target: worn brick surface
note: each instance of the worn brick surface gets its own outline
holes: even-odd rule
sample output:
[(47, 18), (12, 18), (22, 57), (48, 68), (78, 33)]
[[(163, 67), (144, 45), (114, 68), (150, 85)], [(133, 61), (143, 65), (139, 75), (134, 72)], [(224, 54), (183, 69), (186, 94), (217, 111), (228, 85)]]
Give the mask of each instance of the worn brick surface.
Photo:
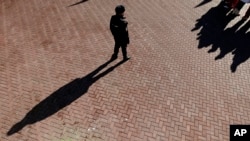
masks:
[[(76, 0), (0, 0), (0, 141), (145, 141), (229, 141), (229, 124), (250, 124), (250, 97), (249, 93), (250, 77), (250, 71), (248, 41), (238, 39), (246, 39), (249, 26), (247, 22), (243, 23), (238, 23), (247, 7), (242, 8), (241, 15), (225, 23), (220, 21), (227, 21), (210, 15), (217, 14), (213, 7), (218, 6), (219, 0), (215, 0), (202, 4), (202, 0), (177, 1), (153, 0), (90, 0), (80, 2)], [(126, 15), (129, 22), (129, 31), (131, 43), (128, 47), (128, 52), (132, 58), (128, 61), (121, 62), (121, 52), (118, 59), (112, 62), (107, 62), (112, 54), (114, 42), (109, 30), (109, 20), (117, 4), (123, 4), (127, 7)], [(238, 63), (236, 71), (232, 72), (230, 68), (234, 62)], [(208, 54), (211, 48), (218, 49)], [(218, 60), (218, 54), (223, 54)], [(235, 50), (234, 54), (230, 53)]]

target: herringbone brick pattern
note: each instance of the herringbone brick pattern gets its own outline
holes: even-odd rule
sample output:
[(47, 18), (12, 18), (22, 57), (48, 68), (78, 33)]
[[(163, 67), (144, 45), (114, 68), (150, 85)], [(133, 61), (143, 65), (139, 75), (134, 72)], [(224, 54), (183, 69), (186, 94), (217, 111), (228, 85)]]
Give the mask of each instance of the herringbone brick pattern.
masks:
[[(213, 42), (209, 42), (204, 49), (196, 48), (201, 45), (205, 36), (206, 41), (212, 41), (212, 37), (202, 33), (202, 38), (198, 39), (199, 33), (208, 26), (203, 25), (203, 29), (192, 31), (199, 19), (220, 2), (215, 0), (195, 8), (202, 1), (198, 0), (183, 1), (145, 0), (91, 0), (80, 2), (76, 0), (0, 0), (0, 121), (0, 141), (142, 141), (229, 141), (229, 124), (250, 124), (250, 97), (249, 93), (250, 77), (249, 73), (250, 65), (248, 59), (238, 67), (234, 74), (229, 70), (235, 56), (231, 52), (221, 59), (215, 61), (214, 57), (222, 51), (222, 47), (213, 53), (207, 53)], [(129, 22), (129, 31), (131, 43), (128, 47), (128, 52), (132, 58), (125, 62), (121, 62), (121, 56), (115, 61), (109, 62), (113, 49), (114, 42), (109, 30), (109, 18), (114, 12), (114, 7), (118, 4), (123, 4), (127, 7), (126, 15)], [(228, 28), (234, 26), (239, 20), (242, 15), (227, 23)], [(246, 10), (244, 6), (241, 15)]]

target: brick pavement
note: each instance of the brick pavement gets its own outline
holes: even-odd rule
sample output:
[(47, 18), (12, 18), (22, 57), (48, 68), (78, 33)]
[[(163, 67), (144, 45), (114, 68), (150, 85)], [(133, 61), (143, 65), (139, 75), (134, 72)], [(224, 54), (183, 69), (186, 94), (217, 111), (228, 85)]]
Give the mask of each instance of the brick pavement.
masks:
[[(0, 79), (0, 141), (125, 141), (129, 140), (134, 141), (225, 141), (229, 140), (229, 124), (249, 124), (250, 118), (249, 73), (248, 50), (241, 47), (249, 42), (243, 40), (239, 47), (234, 47), (229, 43), (234, 43), (229, 39), (235, 39), (239, 43), (239, 38), (247, 38), (248, 24), (237, 24), (241, 16), (235, 18), (221, 26), (220, 19), (214, 20), (209, 13), (215, 12), (212, 8), (218, 4), (220, 0), (215, 0), (196, 7), (203, 1), (197, 0), (182, 1), (144, 0), (89, 0), (78, 4), (78, 0), (12, 0), (6, 1), (0, 0)], [(109, 30), (109, 18), (114, 12), (114, 7), (122, 2), (127, 8), (126, 14), (129, 21), (129, 29), (131, 41), (128, 51), (132, 58), (126, 62), (121, 62), (121, 53), (118, 60), (111, 62), (107, 62), (111, 56), (114, 42)], [(236, 71), (232, 74), (230, 67), (233, 62), (238, 63)], [(191, 31), (200, 18), (201, 29)], [(237, 32), (231, 29), (243, 29)], [(235, 54), (230, 53), (236, 48)], [(224, 27), (231, 30), (224, 31)], [(241, 14), (246, 10), (245, 6)]]

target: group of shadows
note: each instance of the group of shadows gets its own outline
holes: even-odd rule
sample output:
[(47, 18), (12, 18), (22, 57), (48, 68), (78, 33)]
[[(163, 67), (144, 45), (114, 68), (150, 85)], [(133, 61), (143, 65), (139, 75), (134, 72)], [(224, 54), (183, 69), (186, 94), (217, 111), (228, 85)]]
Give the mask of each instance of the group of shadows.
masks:
[(233, 26), (226, 28), (230, 21), (237, 17), (231, 13), (230, 9), (224, 8), (223, 2), (220, 2), (217, 7), (213, 7), (198, 20), (195, 26), (191, 31), (200, 30), (200, 31), (197, 35), (197, 40), (199, 40), (198, 48), (202, 48), (210, 46), (212, 48), (208, 50), (208, 54), (217, 51), (219, 48), (220, 52), (215, 58), (215, 60), (222, 59), (226, 55), (230, 53), (233, 55), (232, 63), (230, 67), (231, 72), (235, 72), (240, 64), (246, 61), (250, 56), (250, 33), (248, 30), (250, 26), (250, 22), (240, 19)]
[[(228, 12), (220, 3), (217, 7), (212, 8), (198, 20), (195, 26), (192, 30), (193, 31), (200, 29), (198, 36), (199, 43), (198, 48), (208, 47), (208, 46), (212, 45), (212, 48), (207, 52), (214, 52), (218, 49), (220, 49), (220, 54), (214, 58), (215, 60), (223, 58), (227, 54), (231, 52), (234, 55), (233, 60), (231, 67), (232, 72), (235, 72), (238, 65), (242, 63), (248, 59), (250, 55), (250, 48), (248, 47), (250, 44), (250, 33), (246, 31), (250, 28), (250, 22), (246, 22), (243, 26), (241, 26), (245, 21), (241, 20), (233, 26), (229, 28), (225, 29), (225, 28), (230, 21), (236, 17)], [(33, 124), (42, 120), (43, 120), (56, 113), (63, 108), (69, 105), (87, 92), (90, 86), (98, 80), (106, 75), (125, 62), (126, 60), (121, 61), (99, 74), (98, 73), (114, 60), (109, 60), (100, 66), (95, 70), (83, 77), (82, 78), (78, 78), (61, 87), (39, 103), (30, 110), (23, 119), (11, 127), (7, 134), (9, 136), (19, 131), (29, 124)], [(83, 0), (83, 2), (87, 0)], [(75, 5), (79, 3), (73, 4)]]

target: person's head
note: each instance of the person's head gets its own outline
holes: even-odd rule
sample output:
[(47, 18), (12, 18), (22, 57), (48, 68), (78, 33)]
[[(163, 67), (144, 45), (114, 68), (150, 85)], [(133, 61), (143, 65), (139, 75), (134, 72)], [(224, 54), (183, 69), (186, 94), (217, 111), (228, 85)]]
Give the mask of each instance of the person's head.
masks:
[(124, 15), (125, 9), (126, 8), (122, 5), (118, 5), (118, 7), (117, 5), (115, 9), (116, 15)]

